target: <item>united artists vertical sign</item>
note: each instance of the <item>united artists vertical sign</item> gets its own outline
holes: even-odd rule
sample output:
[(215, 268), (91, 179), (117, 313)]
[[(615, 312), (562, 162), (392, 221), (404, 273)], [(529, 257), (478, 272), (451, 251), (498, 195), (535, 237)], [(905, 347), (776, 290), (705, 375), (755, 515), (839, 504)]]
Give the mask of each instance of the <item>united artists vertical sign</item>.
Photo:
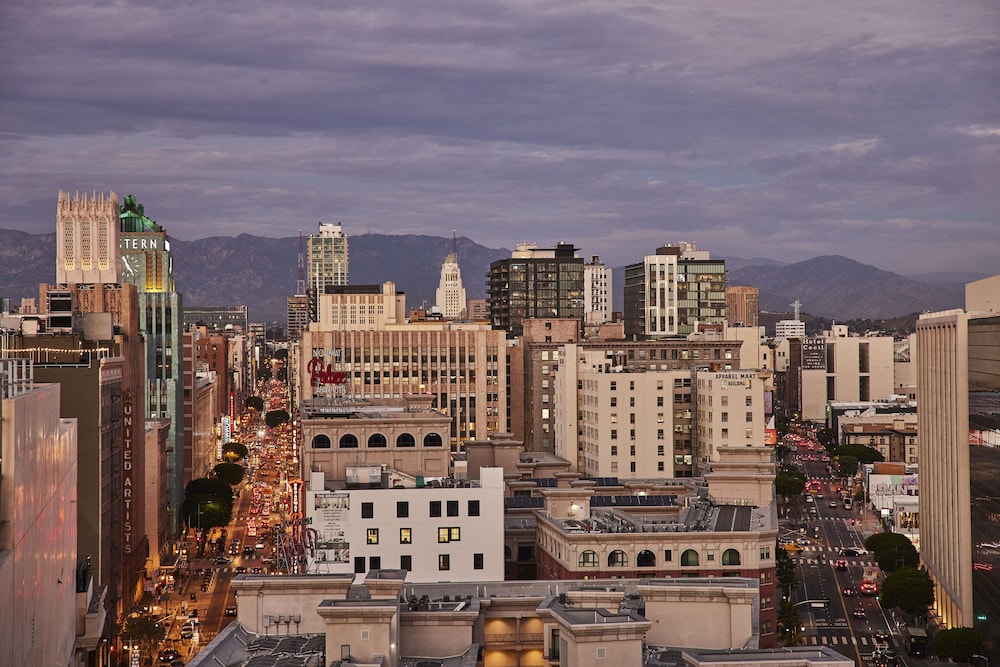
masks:
[(131, 555), (133, 548), (132, 540), (133, 536), (132, 516), (133, 502), (133, 477), (134, 473), (133, 444), (133, 431), (134, 411), (132, 391), (127, 389), (124, 393), (123, 408), (123, 499), (124, 503), (123, 512), (123, 544), (124, 554)]

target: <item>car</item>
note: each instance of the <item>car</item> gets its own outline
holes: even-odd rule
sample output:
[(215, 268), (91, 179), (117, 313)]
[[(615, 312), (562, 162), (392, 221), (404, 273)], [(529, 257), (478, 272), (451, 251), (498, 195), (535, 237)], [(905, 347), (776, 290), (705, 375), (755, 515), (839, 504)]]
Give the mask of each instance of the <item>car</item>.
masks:
[(857, 596), (857, 590), (853, 587), (850, 586), (843, 588), (843, 595), (847, 597), (853, 597)]
[(234, 569), (235, 574), (242, 574), (247, 572), (247, 567), (243, 566), (239, 566)]
[(253, 556), (255, 552), (254, 547), (248, 545), (244, 547), (242, 552), (244, 556)]
[(193, 638), (194, 632), (190, 629), (182, 629), (180, 633), (181, 639), (189, 639)]
[(812, 543), (811, 542), (808, 538), (802, 537), (799, 538), (794, 541), (799, 545), (804, 546), (809, 545)]
[(850, 547), (852, 548), (844, 548), (840, 550), (839, 554), (842, 556), (855, 557), (861, 555), (860, 551), (856, 548)]
[(852, 615), (856, 618), (866, 618), (866, 613), (864, 607), (857, 607), (852, 611)]
[(207, 583), (203, 583), (200, 587), (200, 591), (204, 593), (205, 592), (207, 592), (208, 588), (208, 587)]
[(265, 548), (265, 544), (261, 541), (258, 541), (255, 545), (254, 549), (258, 550), (262, 550)]
[(224, 556), (220, 556), (213, 559), (213, 564), (218, 565), (227, 565), (232, 563), (232, 559)]
[(840, 559), (835, 562), (835, 568), (838, 570), (848, 570), (848, 561)]
[(828, 503), (828, 507), (832, 509), (836, 509), (838, 506), (837, 502), (833, 501), (829, 501)]
[(813, 496), (809, 495), (808, 494), (805, 498), (805, 501), (808, 503), (812, 503), (815, 501), (814, 500)]
[(782, 547), (787, 551), (801, 551), (804, 549), (797, 544), (793, 543), (783, 544)]
[(158, 657), (159, 661), (164, 662), (170, 662), (180, 657), (180, 653), (176, 650), (171, 648), (165, 648), (159, 652)]
[(225, 608), (225, 616), (230, 617), (235, 617), (237, 614), (237, 608), (234, 604)]

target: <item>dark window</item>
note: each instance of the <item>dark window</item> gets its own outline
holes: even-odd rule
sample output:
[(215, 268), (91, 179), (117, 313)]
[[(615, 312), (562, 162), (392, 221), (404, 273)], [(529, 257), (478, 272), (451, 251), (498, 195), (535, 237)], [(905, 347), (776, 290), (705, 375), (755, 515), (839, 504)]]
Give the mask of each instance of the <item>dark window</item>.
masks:
[(534, 551), (533, 546), (529, 545), (518, 545), (518, 562), (529, 562), (534, 560)]
[(396, 442), (396, 446), (401, 448), (406, 447), (415, 447), (415, 440), (413, 435), (409, 433), (403, 433), (398, 436)]
[(362, 574), (366, 572), (366, 564), (365, 557), (361, 556), (354, 557), (354, 572), (357, 574)]
[(367, 447), (372, 448), (383, 448), (387, 447), (387, 441), (384, 435), (379, 433), (376, 433), (371, 435), (368, 439)]
[(447, 516), (452, 517), (459, 516), (459, 501), (455, 500), (448, 500), (447, 503)]
[(430, 501), (429, 508), (429, 517), (442, 517), (441, 508), (441, 501)]
[(355, 435), (351, 434), (345, 434), (340, 438), (339, 445), (340, 448), (358, 448), (359, 444), (358, 439)]
[(363, 502), (361, 508), (362, 518), (373, 518), (374, 512), (373, 502)]
[(442, 571), (450, 570), (450, 554), (440, 554), (439, 557), (438, 569)]
[(443, 444), (442, 438), (439, 434), (435, 433), (430, 433), (425, 436), (423, 442), (423, 446), (428, 447), (441, 447)]
[(474, 565), (474, 569), (479, 570), (484, 569), (484, 555), (481, 553), (474, 553), (474, 559), (473, 557)]
[(400, 555), (400, 569), (407, 571), (412, 571), (412, 555)]
[(397, 501), (397, 518), (405, 518), (409, 517), (409, 512), (408, 501)]
[(381, 569), (381, 558), (377, 556), (370, 556), (369, 559), (369, 569), (374, 570)]
[(468, 516), (480, 516), (480, 500), (469, 500), (468, 503)]
[(316, 449), (323, 448), (331, 448), (331, 441), (328, 435), (323, 434), (319, 434), (314, 437), (312, 443), (312, 447)]

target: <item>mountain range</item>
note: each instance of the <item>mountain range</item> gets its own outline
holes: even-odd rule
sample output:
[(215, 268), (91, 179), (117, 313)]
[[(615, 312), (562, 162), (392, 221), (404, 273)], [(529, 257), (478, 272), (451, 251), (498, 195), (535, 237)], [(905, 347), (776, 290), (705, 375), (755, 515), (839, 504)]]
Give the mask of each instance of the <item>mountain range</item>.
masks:
[[(838, 320), (892, 318), (912, 313), (961, 307), (964, 301), (964, 283), (986, 275), (962, 273), (906, 277), (840, 256), (823, 256), (796, 263), (785, 263), (765, 258), (726, 258), (729, 285), (751, 285), (759, 288), (761, 311), (791, 312), (790, 304), (799, 300), (805, 313)], [(251, 320), (284, 323), (287, 297), (296, 291), (299, 244), (298, 237), (275, 239), (244, 234), (234, 237), (212, 237), (190, 241), (171, 240), (176, 288), (183, 296), (184, 306), (222, 306), (247, 304)], [(377, 284), (392, 280), (407, 297), (407, 308), (434, 305), (441, 264), (452, 248), (453, 239), (432, 236), (366, 234), (350, 237), (349, 279), (352, 284)], [(37, 297), (39, 283), (54, 281), (55, 233), (36, 235), (0, 228), (0, 297), (10, 297), (16, 306), (22, 297)], [(454, 240), (468, 298), (486, 298), (486, 272), (491, 262), (510, 255), (510, 250), (488, 248), (463, 237)], [(616, 268), (615, 273), (615, 308), (620, 311), (623, 268)]]

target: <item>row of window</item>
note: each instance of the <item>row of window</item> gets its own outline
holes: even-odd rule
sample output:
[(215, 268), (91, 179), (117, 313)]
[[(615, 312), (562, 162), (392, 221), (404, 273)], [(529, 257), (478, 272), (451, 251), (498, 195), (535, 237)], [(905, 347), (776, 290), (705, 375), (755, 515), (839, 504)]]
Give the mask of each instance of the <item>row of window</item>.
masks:
[[(441, 517), (443, 508), (449, 517), (459, 517), (460, 501), (452, 500), (445, 501), (444, 505), (438, 500), (428, 502), (428, 517)], [(396, 501), (396, 518), (408, 518), (410, 514), (410, 501)], [(361, 519), (375, 519), (374, 502), (361, 502)], [(479, 517), (481, 512), (480, 500), (467, 500), (467, 516), (472, 517)]]
[[(607, 557), (607, 567), (629, 567), (627, 554), (621, 550), (614, 550)], [(688, 549), (681, 552), (680, 563), (681, 567), (700, 566), (700, 555), (695, 549)], [(597, 553), (592, 550), (587, 550), (580, 553), (578, 560), (578, 567), (599, 567), (599, 561)], [(656, 567), (656, 555), (650, 550), (641, 550), (636, 557), (636, 567)], [(741, 556), (737, 549), (730, 548), (723, 551), (722, 556), (722, 566), (728, 566), (741, 565)], [(664, 562), (672, 562), (673, 554), (672, 550), (664, 550)], [(715, 551), (711, 549), (706, 551), (706, 561), (711, 562), (715, 560)]]
[[(342, 435), (338, 442), (338, 447), (342, 449), (359, 448), (359, 440), (356, 435), (349, 433)], [(386, 436), (380, 433), (370, 435), (365, 446), (369, 448), (385, 448), (389, 445)], [(413, 435), (409, 433), (402, 433), (396, 438), (395, 447), (400, 448), (411, 448), (416, 446), (416, 441)], [(329, 449), (332, 445), (330, 437), (324, 434), (318, 434), (312, 438), (312, 449)], [(429, 433), (424, 436), (422, 443), (423, 447), (443, 447), (443, 440), (439, 433)]]
[[(438, 533), (437, 539), (438, 543), (448, 543), (461, 541), (461, 527), (441, 527), (437, 529)], [(413, 534), (412, 528), (402, 526), (399, 530), (399, 544), (412, 544)], [(366, 532), (366, 542), (370, 545), (375, 545), (379, 544), (380, 536), (380, 528), (368, 528)]]

